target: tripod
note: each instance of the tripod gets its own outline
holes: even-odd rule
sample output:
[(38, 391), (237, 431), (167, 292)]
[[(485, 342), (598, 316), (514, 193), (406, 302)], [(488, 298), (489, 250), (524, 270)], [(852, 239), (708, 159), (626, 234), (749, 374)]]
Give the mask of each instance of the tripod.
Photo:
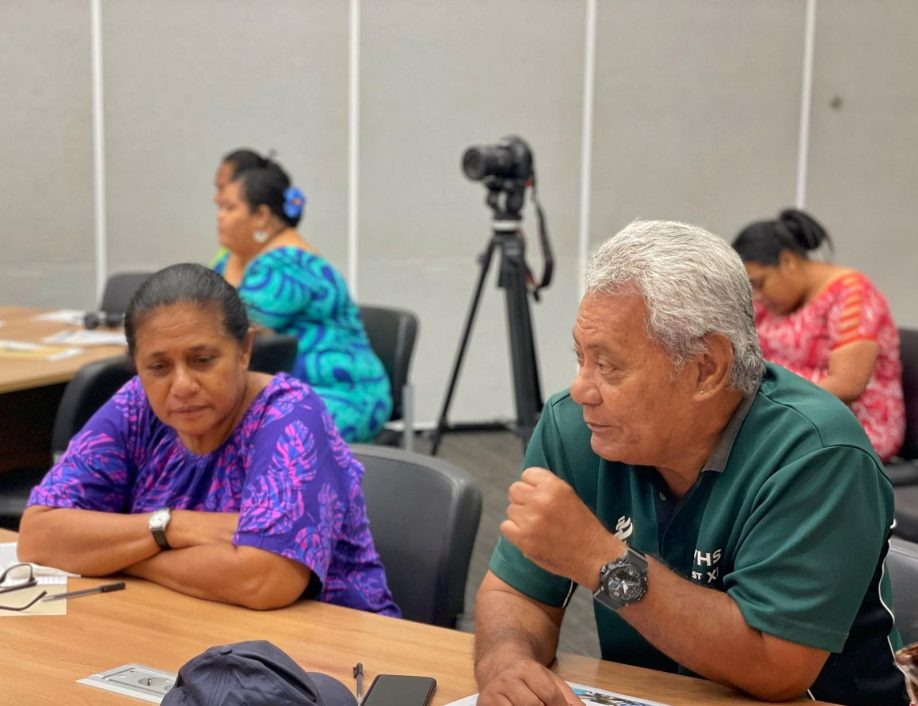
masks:
[(526, 282), (527, 271), (519, 228), (525, 185), (519, 185), (506, 191), (507, 187), (490, 189), (486, 201), (493, 211), (492, 236), (485, 250), (478, 258), (480, 270), (444, 400), (433, 437), (431, 454), (436, 456), (443, 433), (448, 430), (447, 417), (454, 393), (487, 276), (495, 250), (500, 250), (498, 285), (505, 293), (516, 416), (515, 431), (521, 438), (525, 448), (543, 407)]

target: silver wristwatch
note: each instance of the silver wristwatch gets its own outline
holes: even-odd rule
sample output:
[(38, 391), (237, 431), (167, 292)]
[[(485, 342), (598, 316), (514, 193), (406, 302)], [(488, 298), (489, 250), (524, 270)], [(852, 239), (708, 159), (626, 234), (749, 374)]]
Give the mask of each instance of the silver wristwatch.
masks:
[(648, 563), (643, 554), (629, 547), (621, 557), (604, 565), (600, 570), (599, 587), (594, 594), (594, 599), (600, 603), (616, 611), (625, 606), (636, 603), (642, 599), (647, 591), (647, 573)]
[(166, 530), (171, 519), (171, 509), (167, 508), (163, 508), (153, 512), (148, 521), (148, 528), (156, 544), (163, 550), (171, 549), (166, 537)]

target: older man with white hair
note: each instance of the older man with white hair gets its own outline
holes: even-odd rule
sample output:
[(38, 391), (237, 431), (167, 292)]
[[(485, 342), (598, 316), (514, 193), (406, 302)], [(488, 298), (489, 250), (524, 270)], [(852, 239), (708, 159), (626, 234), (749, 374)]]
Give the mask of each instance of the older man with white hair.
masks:
[(849, 705), (908, 704), (902, 676), (895, 667), (892, 648), (898, 644), (883, 567), (893, 515), (893, 489), (857, 418), (833, 396), (762, 358), (755, 331), (750, 286), (741, 260), (725, 241), (693, 225), (637, 221), (603, 244), (594, 255), (572, 335), (579, 368), (570, 389), (548, 400), (526, 453), (522, 478), (509, 488), (510, 507), (477, 602), (476, 663), (480, 706), (579, 704), (565, 683), (551, 671), (565, 606), (576, 585), (592, 591), (603, 658), (663, 670), (700, 675), (771, 701), (809, 696)]

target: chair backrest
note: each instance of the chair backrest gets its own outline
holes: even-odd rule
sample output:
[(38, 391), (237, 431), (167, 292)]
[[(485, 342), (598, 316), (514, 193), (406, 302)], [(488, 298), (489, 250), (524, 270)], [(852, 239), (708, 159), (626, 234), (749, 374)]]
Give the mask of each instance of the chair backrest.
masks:
[(131, 299), (139, 287), (151, 276), (154, 272), (127, 272), (113, 274), (108, 277), (99, 307), (101, 311), (108, 313), (118, 313), (123, 314), (126, 310)]
[(96, 361), (81, 367), (66, 386), (57, 411), (52, 432), (52, 453), (56, 456), (66, 450), (69, 441), (85, 424), (94, 413), (123, 385), (135, 375), (135, 367), (131, 358), (126, 355)]
[(900, 342), (900, 355), (902, 366), (902, 380), (905, 408), (906, 423), (904, 443), (898, 455), (904, 459), (918, 459), (918, 329), (899, 328)]
[(272, 375), (281, 372), (292, 372), (295, 363), (298, 350), (298, 339), (294, 336), (269, 332), (258, 332), (254, 339), (249, 369), (253, 371), (267, 373)]
[(889, 551), (886, 560), (886, 566), (889, 573), (892, 586), (894, 612), (898, 628), (905, 644), (918, 643), (918, 544), (894, 537), (890, 541)]
[(390, 381), (393, 403), (392, 420), (402, 419), (404, 415), (402, 395), (403, 387), (408, 383), (411, 361), (415, 346), (418, 328), (418, 318), (413, 312), (396, 308), (366, 305), (360, 305), (360, 312), (371, 347), (383, 363)]
[(481, 491), (467, 472), (444, 460), (388, 447), (352, 444), (351, 451), (365, 468), (363, 485), (372, 534), (386, 571), (389, 586), (406, 619), (453, 628), (464, 607), (464, 594), (471, 554), (478, 528), (482, 504)]

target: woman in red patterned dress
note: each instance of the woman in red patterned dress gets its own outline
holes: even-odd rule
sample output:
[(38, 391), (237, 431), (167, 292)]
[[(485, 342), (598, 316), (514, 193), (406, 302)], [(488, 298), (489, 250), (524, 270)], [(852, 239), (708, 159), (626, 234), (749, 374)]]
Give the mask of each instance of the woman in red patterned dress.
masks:
[(755, 298), (756, 324), (764, 356), (831, 392), (848, 405), (861, 423), (881, 459), (886, 462), (900, 449), (904, 434), (904, 415), (898, 333), (885, 298), (863, 273), (828, 262), (811, 260), (807, 253), (831, 242), (825, 229), (805, 212), (790, 209), (782, 212), (777, 220), (755, 222), (743, 229), (733, 243), (746, 267)]

